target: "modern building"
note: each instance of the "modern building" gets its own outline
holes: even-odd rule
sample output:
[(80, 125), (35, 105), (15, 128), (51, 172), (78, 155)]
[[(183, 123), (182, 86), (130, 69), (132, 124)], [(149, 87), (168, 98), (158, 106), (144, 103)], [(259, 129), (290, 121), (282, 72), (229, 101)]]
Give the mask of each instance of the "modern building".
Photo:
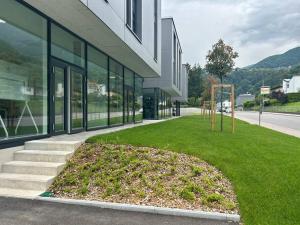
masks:
[[(63, 134), (69, 134), (82, 131), (98, 129), (130, 123), (142, 122), (143, 116), (143, 79), (150, 77), (160, 77), (162, 73), (161, 68), (161, 0), (146, 1), (138, 0), (122, 0), (118, 1), (96, 0), (23, 0), (2, 0), (0, 10), (0, 148), (10, 145), (17, 145), (29, 140)], [(170, 35), (174, 35), (174, 41), (176, 63), (173, 68), (179, 72), (180, 46), (176, 32), (169, 30)], [(178, 82), (178, 72), (174, 72), (175, 78), (171, 89), (167, 90), (171, 94), (180, 92)], [(168, 98), (166, 93), (163, 98)]]
[(172, 96), (172, 100), (175, 106), (176, 111), (176, 115), (179, 116), (180, 116), (181, 112), (180, 113), (181, 104), (184, 104), (188, 102), (188, 76), (189, 70), (188, 65), (184, 64), (182, 64), (182, 66), (181, 71), (182, 69), (181, 75), (180, 88), (181, 92), (181, 96), (173, 97)]
[(162, 39), (161, 43), (162, 47), (161, 66), (162, 64), (161, 73), (161, 77), (153, 78), (146, 78), (144, 81), (144, 118), (149, 119), (161, 119), (173, 116), (172, 115), (172, 106), (174, 102), (180, 102), (174, 98), (181, 97), (184, 101), (183, 92), (186, 96), (187, 82), (185, 82), (185, 88), (183, 91), (183, 84), (182, 84), (183, 76), (182, 71), (184, 71), (184, 76), (186, 79), (186, 70), (182, 69), (182, 50), (178, 36), (173, 18), (162, 18)]
[(247, 94), (239, 94), (241, 95), (237, 96), (236, 101), (236, 106), (239, 107), (243, 107), (244, 103), (248, 102), (249, 101), (253, 101), (255, 100), (255, 96), (249, 93), (245, 93)]
[(295, 93), (300, 92), (300, 75), (296, 76), (294, 76), (290, 79), (284, 79), (283, 82), (283, 86), (282, 84), (283, 90), (283, 92), (286, 94), (291, 93)]

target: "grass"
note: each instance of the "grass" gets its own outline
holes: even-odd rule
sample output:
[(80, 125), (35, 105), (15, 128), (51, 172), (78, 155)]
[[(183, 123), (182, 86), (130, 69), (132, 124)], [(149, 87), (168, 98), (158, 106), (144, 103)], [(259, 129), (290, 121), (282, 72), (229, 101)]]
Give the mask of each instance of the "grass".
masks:
[[(212, 133), (209, 129), (209, 121), (204, 119), (199, 116), (191, 116), (165, 122), (126, 130), (101, 136), (90, 138), (87, 142), (94, 143), (103, 143), (130, 144), (136, 146), (148, 146), (171, 150), (177, 152), (186, 153), (200, 158), (210, 163), (222, 171), (226, 177), (228, 177), (232, 183), (236, 192), (243, 221), (246, 225), (295, 225), (300, 224), (300, 181), (299, 177), (300, 171), (300, 139), (263, 128), (240, 121), (237, 121), (237, 126), (235, 134), (230, 133), (230, 119), (225, 117), (225, 132), (221, 133), (217, 131)], [(217, 199), (213, 195), (210, 200)], [(207, 180), (208, 185), (211, 181)]]
[(215, 168), (200, 159), (183, 154), (179, 154), (174, 152), (144, 147), (134, 147), (129, 145), (85, 144), (78, 149), (73, 157), (68, 163), (65, 169), (56, 179), (50, 190), (57, 197), (106, 201), (113, 202), (137, 204), (175, 208), (192, 209), (230, 213), (237, 213), (236, 197), (229, 181)]

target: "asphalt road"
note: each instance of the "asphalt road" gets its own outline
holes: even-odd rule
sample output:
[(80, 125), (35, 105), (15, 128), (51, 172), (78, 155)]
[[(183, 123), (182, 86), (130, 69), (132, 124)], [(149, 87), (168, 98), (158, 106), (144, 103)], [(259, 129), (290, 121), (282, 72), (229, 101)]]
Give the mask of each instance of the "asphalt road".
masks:
[(37, 200), (6, 198), (0, 198), (0, 225), (237, 225), (237, 223), (228, 223), (217, 221), (212, 221), (188, 218), (141, 213), (129, 212), (92, 207), (49, 202)]
[[(300, 137), (300, 116), (298, 115), (289, 114), (271, 113), (263, 112), (261, 119), (262, 123), (263, 126), (288, 134)], [(259, 122), (259, 116), (258, 112), (236, 112), (236, 117), (240, 119), (254, 124), (258, 124)]]

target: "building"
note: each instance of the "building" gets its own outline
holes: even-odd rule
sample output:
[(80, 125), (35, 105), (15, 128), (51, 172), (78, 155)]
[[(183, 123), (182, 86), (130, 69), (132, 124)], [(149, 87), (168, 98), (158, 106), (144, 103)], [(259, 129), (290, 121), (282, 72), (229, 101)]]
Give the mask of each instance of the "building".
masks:
[(284, 79), (283, 82), (283, 92), (286, 94), (291, 93), (295, 93), (300, 92), (300, 75), (296, 76), (294, 76), (290, 79)]
[(275, 86), (271, 88), (271, 93), (274, 93), (283, 92), (283, 86), (281, 85), (277, 85), (279, 86)]
[(144, 81), (144, 118), (149, 119), (160, 119), (167, 118), (172, 116), (172, 105), (177, 101), (177, 110), (179, 104), (179, 99), (175, 99), (178, 97), (182, 97), (180, 100), (184, 101), (186, 100), (187, 82), (184, 83), (186, 87), (183, 87), (182, 80), (187, 80), (186, 79), (186, 68), (184, 71), (184, 79), (183, 79), (182, 58), (182, 50), (178, 36), (173, 18), (162, 18), (162, 39), (161, 43), (162, 47), (162, 56), (161, 63), (162, 67), (161, 69), (162, 73), (161, 77), (155, 78), (146, 78)]
[(255, 100), (255, 96), (249, 93), (245, 93), (247, 94), (240, 94), (236, 99), (236, 106), (239, 107), (243, 107), (244, 103), (251, 101), (254, 101)]
[(172, 96), (172, 100), (175, 106), (176, 111), (176, 115), (178, 116), (182, 113), (180, 113), (181, 104), (184, 104), (188, 102), (188, 75), (189, 71), (188, 65), (184, 64), (182, 64), (181, 73), (181, 80), (180, 84), (181, 96), (173, 97)]
[[(21, 144), (28, 140), (103, 128), (125, 124), (141, 122), (143, 118), (143, 79), (150, 77), (161, 77), (161, 0), (146, 1), (138, 0), (108, 1), (104, 0), (66, 0), (62, 1), (32, 0), (2, 0), (0, 10), (0, 147)], [(177, 79), (174, 83), (174, 90), (178, 92)], [(169, 95), (163, 94), (163, 99), (167, 99)], [(179, 49), (179, 42), (176, 41), (176, 49)], [(175, 58), (179, 57), (178, 51)]]

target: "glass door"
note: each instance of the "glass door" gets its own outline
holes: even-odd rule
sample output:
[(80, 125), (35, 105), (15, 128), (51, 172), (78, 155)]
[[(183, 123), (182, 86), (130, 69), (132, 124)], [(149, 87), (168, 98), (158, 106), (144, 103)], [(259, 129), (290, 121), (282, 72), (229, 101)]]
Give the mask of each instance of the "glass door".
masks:
[(52, 76), (53, 82), (53, 94), (52, 96), (53, 102), (52, 106), (53, 110), (53, 120), (54, 118), (53, 125), (53, 130), (55, 134), (66, 133), (67, 130), (66, 121), (67, 116), (66, 115), (66, 68), (65, 66), (56, 64), (57, 65), (53, 65), (53, 78)]
[(79, 70), (73, 69), (75, 68), (70, 68), (70, 129), (71, 133), (83, 130), (84, 128), (84, 77), (83, 72)]
[(85, 110), (84, 103), (84, 85), (85, 81), (84, 70), (75, 66), (69, 64), (56, 59), (52, 59), (52, 101), (51, 108), (52, 134), (56, 135), (66, 133), (75, 133), (84, 130), (85, 126), (85, 118), (84, 114)]

